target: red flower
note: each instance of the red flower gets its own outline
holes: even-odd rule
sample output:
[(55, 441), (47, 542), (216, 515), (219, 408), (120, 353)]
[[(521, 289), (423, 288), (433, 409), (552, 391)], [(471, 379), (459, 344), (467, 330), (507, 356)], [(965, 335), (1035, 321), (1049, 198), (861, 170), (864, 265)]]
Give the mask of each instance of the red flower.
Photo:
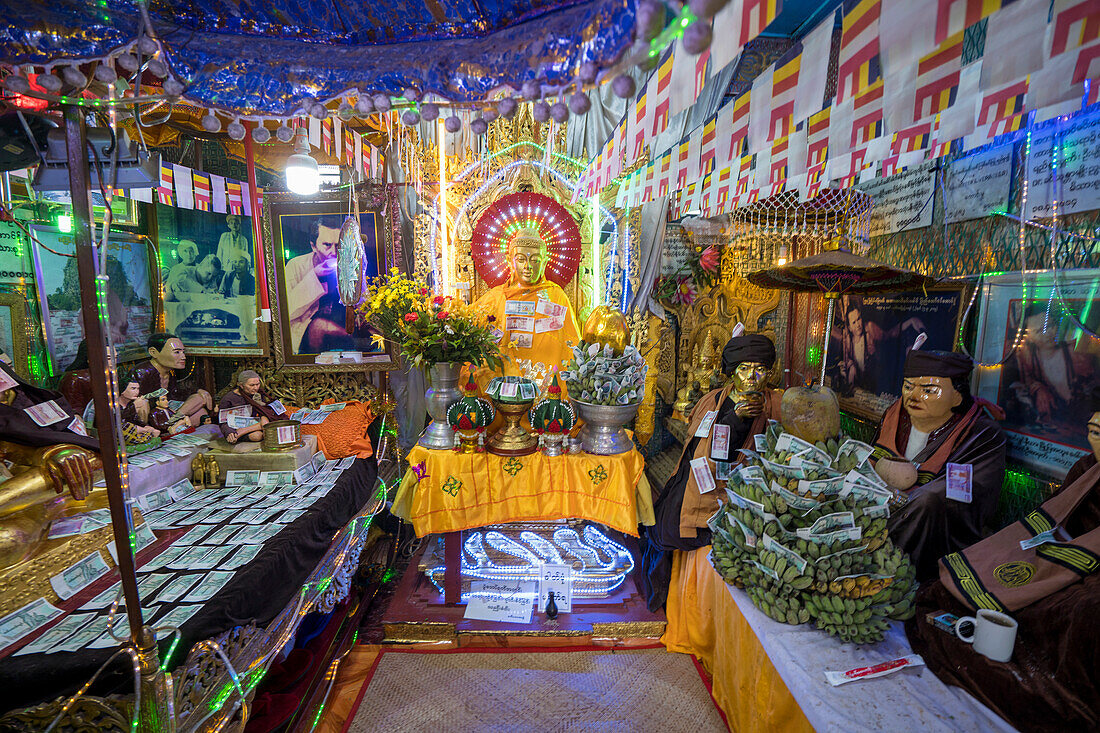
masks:
[(486, 319), (488, 323), (492, 323), (496, 321), (497, 320), (495, 316), (496, 315), (488, 315)]
[(418, 290), (418, 294), (422, 296), (428, 294), (429, 290), (429, 289), (425, 287)]
[(435, 306), (442, 306), (445, 300), (445, 296), (439, 295), (434, 297), (432, 301)]
[(450, 316), (448, 311), (441, 311), (436, 314), (437, 319), (442, 320), (443, 320)]
[(404, 315), (404, 320), (407, 322), (412, 322), (418, 320), (419, 314), (411, 312)]
[(715, 246), (711, 245), (702, 254), (700, 258), (700, 264), (703, 270), (709, 272), (713, 272), (717, 271), (719, 263), (719, 253)]

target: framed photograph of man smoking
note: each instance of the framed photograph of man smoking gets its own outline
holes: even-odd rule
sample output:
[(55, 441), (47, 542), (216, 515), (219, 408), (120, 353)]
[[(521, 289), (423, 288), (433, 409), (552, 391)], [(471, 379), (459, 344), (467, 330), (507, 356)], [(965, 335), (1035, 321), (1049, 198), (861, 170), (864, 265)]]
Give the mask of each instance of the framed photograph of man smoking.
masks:
[[(272, 242), (274, 255), (267, 263), (275, 355), (278, 366), (303, 371), (367, 371), (390, 368), (392, 364), (384, 349), (373, 342), (373, 329), (357, 318), (353, 307), (342, 304), (337, 276), (337, 246), (342, 225), (348, 216), (349, 203), (345, 195), (321, 193), (313, 200), (283, 193), (265, 194), (264, 217), (265, 237)], [(388, 229), (383, 218), (383, 197), (366, 195), (363, 190), (375, 187), (360, 187), (359, 223), (365, 251), (362, 277), (369, 279), (385, 271)], [(377, 198), (377, 208), (370, 206)]]
[(981, 295), (981, 319), (977, 337), (976, 359), (986, 366), (976, 369), (975, 394), (1000, 405), (1007, 415), (1002, 424), (1007, 436), (1009, 457), (1059, 479), (1089, 448), (1086, 425), (1091, 415), (1089, 394), (1100, 378), (1100, 342), (1095, 335), (1100, 329), (1100, 299), (1096, 285), (1100, 269), (1084, 269), (1067, 272), (1015, 272), (986, 278)]
[(951, 351), (965, 302), (966, 290), (962, 285), (896, 292), (842, 295), (837, 302), (830, 330), (830, 344), (826, 367), (826, 384), (836, 391), (842, 410), (876, 421), (900, 395), (905, 356), (921, 334), (925, 335), (922, 349)]
[(202, 356), (237, 356), (266, 355), (268, 347), (266, 329), (259, 327), (256, 285), (255, 255), (251, 219), (243, 215), (177, 208), (157, 203), (156, 208), (157, 236), (160, 248), (160, 265), (166, 329), (182, 340), (190, 354)]

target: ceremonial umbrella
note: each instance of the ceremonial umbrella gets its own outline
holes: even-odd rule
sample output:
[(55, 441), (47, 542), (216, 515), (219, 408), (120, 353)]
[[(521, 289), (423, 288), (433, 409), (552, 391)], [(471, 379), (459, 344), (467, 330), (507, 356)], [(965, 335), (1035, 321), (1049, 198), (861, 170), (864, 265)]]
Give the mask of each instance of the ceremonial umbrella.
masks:
[(756, 271), (748, 275), (748, 280), (759, 287), (770, 289), (782, 289), (800, 292), (822, 292), (828, 304), (827, 310), (820, 378), (823, 385), (830, 338), (830, 331), (837, 298), (844, 293), (867, 293), (925, 288), (934, 283), (934, 279), (907, 269), (894, 267), (853, 253), (834, 244), (827, 245), (825, 251), (793, 261), (783, 266)]

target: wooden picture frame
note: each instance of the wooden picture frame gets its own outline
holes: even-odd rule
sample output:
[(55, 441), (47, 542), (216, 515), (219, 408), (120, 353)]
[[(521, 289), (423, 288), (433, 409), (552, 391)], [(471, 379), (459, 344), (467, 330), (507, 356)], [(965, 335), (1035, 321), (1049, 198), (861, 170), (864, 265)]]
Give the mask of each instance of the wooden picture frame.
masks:
[[(285, 192), (266, 193), (264, 199), (264, 241), (269, 244), (266, 261), (272, 322), (272, 349), (277, 367), (292, 372), (367, 372), (393, 369), (395, 365), (391, 355), (371, 342), (369, 327), (362, 324), (352, 336), (346, 333), (347, 309), (340, 303), (335, 281), (335, 246), (331, 258), (326, 256), (329, 239), (334, 243), (340, 227), (352, 208), (349, 188), (305, 197)], [(393, 231), (387, 218), (394, 215), (394, 194), (384, 185), (362, 184), (355, 187), (362, 235), (368, 252), (363, 274), (368, 279), (384, 272), (391, 266), (390, 255), (393, 250)], [(316, 362), (319, 354), (338, 351), (363, 353), (362, 361)], [(328, 259), (332, 262), (330, 272), (326, 263)], [(315, 251), (321, 259), (313, 260)], [(288, 285), (288, 271), (292, 282)]]
[[(885, 411), (900, 395), (905, 354), (910, 349), (919, 333), (926, 333), (927, 339), (922, 349), (952, 351), (970, 291), (969, 286), (959, 283), (920, 289), (842, 296), (837, 302), (831, 331), (825, 383), (836, 393), (842, 410), (877, 423)], [(811, 313), (815, 313), (822, 295), (816, 294), (811, 297)], [(807, 346), (821, 347), (820, 340)]]
[(18, 292), (0, 292), (0, 349), (11, 358), (14, 371), (21, 377), (30, 380), (26, 306), (26, 295)]

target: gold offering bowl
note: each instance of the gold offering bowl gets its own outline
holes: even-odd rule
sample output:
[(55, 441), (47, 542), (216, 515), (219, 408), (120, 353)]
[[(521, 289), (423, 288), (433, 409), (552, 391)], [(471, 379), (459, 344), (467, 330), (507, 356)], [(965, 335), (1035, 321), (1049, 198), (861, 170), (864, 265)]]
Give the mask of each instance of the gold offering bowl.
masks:
[(517, 402), (494, 399), (493, 402), (499, 414), (503, 416), (505, 423), (504, 427), (491, 437), (487, 443), (488, 451), (496, 455), (509, 456), (529, 455), (537, 450), (538, 441), (537, 436), (524, 430), (520, 423), (531, 407), (534, 400), (530, 399)]

